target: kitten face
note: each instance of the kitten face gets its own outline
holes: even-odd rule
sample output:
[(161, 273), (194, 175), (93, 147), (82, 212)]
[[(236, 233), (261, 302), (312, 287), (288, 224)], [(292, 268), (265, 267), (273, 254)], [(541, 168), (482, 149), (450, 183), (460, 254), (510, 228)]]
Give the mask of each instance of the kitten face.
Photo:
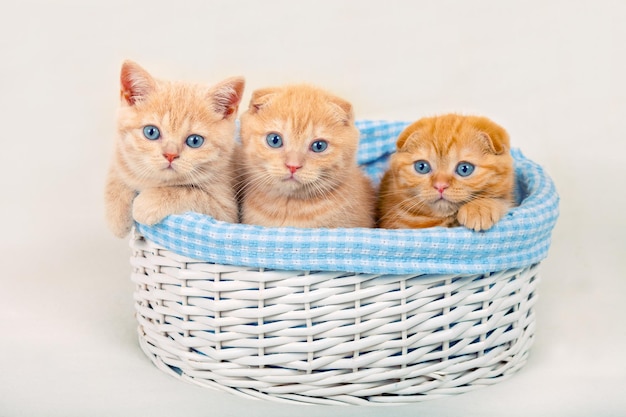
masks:
[(391, 157), (389, 175), (391, 185), (381, 192), (381, 198), (395, 200), (404, 211), (421, 215), (443, 218), (455, 216), (461, 206), (479, 198), (490, 198), (511, 199), (513, 184), (512, 161), (508, 151), (508, 136), (503, 129), (484, 118), (448, 115), (435, 118), (424, 119), (407, 129), (398, 140), (398, 151)]
[(301, 85), (274, 89), (258, 90), (253, 95), (250, 108), (241, 118), (241, 133), (243, 149), (243, 163), (248, 176), (246, 188), (262, 189), (271, 195), (307, 198), (322, 196), (343, 182), (355, 163), (355, 156), (359, 134), (353, 124), (350, 104), (340, 99), (313, 87)]
[(243, 78), (231, 78), (211, 88), (192, 84), (156, 80), (135, 64), (126, 62), (122, 70), (122, 104), (118, 117), (119, 139), (117, 145), (117, 155), (128, 183), (139, 189), (150, 187), (195, 184), (216, 180), (225, 172), (233, 150), (235, 129), (234, 119), (243, 88)]
[(455, 144), (449, 147), (447, 155), (442, 156), (432, 144), (423, 144), (412, 149), (408, 152), (398, 153), (393, 159), (393, 166), (397, 176), (397, 183), (408, 196), (419, 201), (439, 216), (449, 216), (455, 213), (459, 206), (471, 200), (476, 190), (485, 184), (492, 173), (481, 152), (476, 146)]

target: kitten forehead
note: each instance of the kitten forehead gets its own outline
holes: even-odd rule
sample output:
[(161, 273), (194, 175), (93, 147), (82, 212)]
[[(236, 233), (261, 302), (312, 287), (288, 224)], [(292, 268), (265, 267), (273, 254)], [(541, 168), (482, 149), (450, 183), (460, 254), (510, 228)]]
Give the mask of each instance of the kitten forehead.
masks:
[(445, 155), (454, 144), (483, 153), (489, 153), (498, 155), (509, 150), (509, 138), (507, 132), (500, 126), (485, 117), (475, 116), (462, 116), (455, 114), (446, 115), (426, 118), (421, 119), (407, 127), (400, 135), (397, 142), (398, 148), (402, 150), (412, 151), (424, 143), (432, 143), (439, 155)]
[(158, 88), (158, 94), (153, 94), (141, 103), (141, 112), (155, 118), (155, 122), (160, 121), (170, 126), (171, 130), (178, 131), (190, 128), (193, 125), (202, 125), (212, 123), (219, 120), (220, 116), (215, 114), (211, 108), (211, 104), (206, 95), (208, 88), (201, 86), (196, 86), (184, 83), (164, 82), (160, 82)]
[(458, 154), (460, 150), (473, 151), (483, 153), (490, 149), (487, 143), (489, 136), (466, 118), (454, 115), (443, 116), (423, 119), (408, 127), (399, 138), (400, 151), (413, 152), (426, 152), (433, 153), (439, 157), (444, 157)]
[(293, 131), (305, 132), (309, 125), (330, 124), (349, 126), (352, 122), (352, 107), (350, 103), (320, 88), (305, 84), (297, 84), (288, 86), (265, 89), (254, 91), (249, 112), (258, 112), (258, 116), (262, 118), (268, 114), (275, 118), (291, 122)]
[(181, 138), (185, 138), (192, 133), (201, 134), (208, 130), (205, 123), (201, 123), (198, 119), (188, 114), (183, 117), (175, 112), (167, 111), (161, 114), (157, 113), (145, 114), (142, 119), (142, 125), (156, 124), (164, 136), (172, 139)]
[(281, 136), (289, 141), (289, 139), (311, 139), (322, 136), (324, 130), (323, 126), (320, 126), (310, 121), (297, 120), (289, 119), (285, 120), (281, 118), (274, 118), (265, 125), (266, 130), (275, 132), (281, 134)]

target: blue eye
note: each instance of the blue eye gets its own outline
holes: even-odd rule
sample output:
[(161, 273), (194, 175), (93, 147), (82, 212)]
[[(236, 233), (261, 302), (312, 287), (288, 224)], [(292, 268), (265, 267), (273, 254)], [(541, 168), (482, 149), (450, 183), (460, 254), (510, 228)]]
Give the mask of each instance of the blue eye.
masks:
[(460, 162), (457, 166), (456, 168), (456, 172), (459, 176), (464, 177), (466, 177), (470, 175), (474, 172), (475, 168), (476, 167), (472, 164), (467, 162)]
[(146, 138), (150, 140), (156, 140), (160, 137), (160, 133), (159, 129), (155, 126), (151, 125), (148, 125), (143, 128), (143, 133)]
[(311, 146), (311, 150), (314, 152), (319, 153), (325, 151), (328, 147), (328, 142), (324, 140), (318, 140), (314, 142), (313, 142)]
[(199, 148), (204, 142), (204, 138), (201, 136), (196, 134), (192, 134), (186, 139), (186, 143), (189, 147), (194, 148)]
[(431, 167), (428, 162), (423, 160), (419, 160), (414, 163), (414, 168), (417, 173), (422, 174), (427, 174), (431, 172)]
[(283, 139), (282, 138), (279, 134), (275, 133), (269, 133), (266, 138), (266, 140), (269, 146), (273, 148), (278, 148), (282, 147), (283, 143)]

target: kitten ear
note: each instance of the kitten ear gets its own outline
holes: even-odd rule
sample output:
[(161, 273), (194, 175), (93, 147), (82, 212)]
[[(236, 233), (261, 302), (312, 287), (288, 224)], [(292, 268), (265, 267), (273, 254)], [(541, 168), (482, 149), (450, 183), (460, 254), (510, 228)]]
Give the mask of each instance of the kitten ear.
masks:
[(245, 83), (245, 79), (242, 77), (232, 77), (223, 81), (211, 88), (210, 95), (214, 110), (225, 118), (227, 118), (236, 113), (244, 91)]
[(277, 89), (275, 88), (266, 88), (262, 89), (256, 90), (252, 93), (252, 95), (249, 106), (249, 113), (255, 113), (257, 112), (268, 103), (272, 96), (276, 93)]
[(141, 67), (133, 61), (128, 60), (123, 63), (120, 76), (121, 88), (121, 97), (125, 103), (132, 106), (138, 101), (142, 100), (155, 89), (156, 83), (153, 77)]
[(479, 138), (486, 146), (489, 151), (494, 154), (499, 155), (509, 150), (510, 146), (509, 136), (505, 129), (485, 117), (476, 117), (472, 119), (472, 124), (479, 129)]
[(401, 132), (397, 140), (396, 144), (398, 149), (402, 149), (407, 141), (412, 140), (412, 141), (420, 136), (420, 132), (425, 122), (426, 124), (426, 119), (420, 119), (407, 127)]
[(354, 120), (354, 115), (353, 108), (351, 103), (341, 98), (337, 97), (333, 97), (329, 100), (340, 109), (340, 118), (343, 124), (347, 126), (351, 124)]

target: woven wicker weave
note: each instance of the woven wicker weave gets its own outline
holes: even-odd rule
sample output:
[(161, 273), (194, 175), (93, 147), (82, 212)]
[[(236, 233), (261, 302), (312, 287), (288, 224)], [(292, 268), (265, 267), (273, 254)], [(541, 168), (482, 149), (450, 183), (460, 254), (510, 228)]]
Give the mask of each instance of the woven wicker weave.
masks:
[(303, 403), (342, 404), (406, 403), (464, 392), (503, 380), (525, 364), (533, 338), (535, 318), (533, 310), (537, 281), (537, 265), (482, 275), (384, 275), (268, 270), (206, 263), (175, 254), (135, 234), (131, 241), (133, 273), (132, 278), (137, 285), (135, 297), (141, 347), (158, 367), (185, 380), (247, 396)]

